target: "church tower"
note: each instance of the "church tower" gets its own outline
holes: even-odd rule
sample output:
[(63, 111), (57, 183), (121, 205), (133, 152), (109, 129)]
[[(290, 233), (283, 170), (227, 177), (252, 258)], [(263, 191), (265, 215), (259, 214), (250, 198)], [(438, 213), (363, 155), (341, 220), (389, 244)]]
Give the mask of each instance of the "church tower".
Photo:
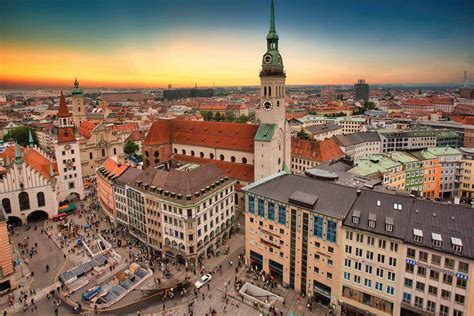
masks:
[(276, 31), (275, 25), (274, 4), (273, 0), (271, 0), (270, 27), (267, 37), (267, 48), (266, 52), (263, 56), (260, 74), (260, 103), (257, 108), (257, 118), (261, 124), (255, 136), (255, 146), (254, 181), (284, 170), (290, 172), (291, 160), (291, 132), (286, 118), (285, 85), (286, 74), (284, 70), (282, 58), (280, 54), (278, 45), (279, 37)]
[(72, 91), (72, 102), (73, 122), (75, 127), (79, 129), (81, 122), (86, 120), (86, 112), (84, 104), (83, 91), (79, 88), (79, 84), (77, 78), (75, 78), (74, 85), (74, 87)]
[(58, 188), (57, 192), (59, 201), (63, 201), (73, 195), (77, 195), (82, 199), (84, 196), (84, 191), (82, 178), (82, 174), (79, 144), (75, 137), (73, 123), (71, 120), (71, 115), (67, 107), (65, 97), (61, 91), (59, 108), (57, 116), (58, 120), (57, 141), (55, 148), (55, 154), (57, 162), (59, 174), (58, 183), (57, 181)]

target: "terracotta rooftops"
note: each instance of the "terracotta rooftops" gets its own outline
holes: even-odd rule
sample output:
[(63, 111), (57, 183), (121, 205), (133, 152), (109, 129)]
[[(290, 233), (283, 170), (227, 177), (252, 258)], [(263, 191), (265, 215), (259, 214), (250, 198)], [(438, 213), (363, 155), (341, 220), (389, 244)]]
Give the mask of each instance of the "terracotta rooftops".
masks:
[[(51, 179), (50, 170), (52, 166), (55, 175), (59, 174), (58, 173), (57, 163), (48, 159), (39, 152), (32, 148), (26, 148), (20, 147), (20, 151), (23, 159), (26, 164), (38, 172), (47, 179)], [(12, 164), (15, 157), (15, 145), (11, 145), (2, 152), (0, 152), (0, 158), (4, 159), (8, 158)]]
[(114, 179), (121, 175), (121, 174), (130, 166), (124, 163), (117, 163), (113, 158), (109, 158), (104, 161), (104, 162), (100, 168), (99, 167), (99, 172), (106, 177), (111, 177), (109, 178)]
[(173, 143), (234, 150), (249, 152), (254, 152), (254, 137), (258, 129), (258, 125), (248, 124), (217, 122), (191, 121), (187, 120), (158, 120), (153, 123), (144, 141), (144, 145), (158, 145), (166, 143)]
[(304, 159), (310, 160), (314, 160), (320, 162), (327, 162), (332, 160), (343, 156), (343, 153), (333, 138), (322, 141), (314, 141), (304, 140), (297, 138), (292, 138), (291, 147), (292, 152), (292, 156)]
[(62, 143), (71, 142), (75, 141), (75, 137), (73, 128), (71, 127), (64, 127), (58, 129), (58, 143)]
[(100, 123), (96, 121), (92, 121), (88, 120), (90, 121), (85, 121), (81, 122), (79, 129), (79, 134), (84, 137), (88, 139), (91, 138), (92, 134), (92, 132), (98, 124)]
[(210, 163), (218, 167), (222, 171), (230, 178), (246, 182), (254, 182), (254, 165), (235, 163), (229, 162), (196, 157), (194, 157), (183, 155), (175, 155), (175, 159), (179, 161), (187, 162), (200, 163), (198, 164)]

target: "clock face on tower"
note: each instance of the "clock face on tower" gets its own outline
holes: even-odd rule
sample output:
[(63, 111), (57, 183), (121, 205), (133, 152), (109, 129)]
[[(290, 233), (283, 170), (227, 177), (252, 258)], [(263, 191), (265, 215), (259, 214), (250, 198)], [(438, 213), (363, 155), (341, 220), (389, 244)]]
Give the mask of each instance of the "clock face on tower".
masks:
[(265, 64), (270, 64), (272, 61), (272, 56), (270, 54), (266, 54), (263, 59)]
[(265, 102), (264, 100), (263, 106), (264, 110), (269, 111), (272, 109), (272, 105), (271, 101), (267, 100)]

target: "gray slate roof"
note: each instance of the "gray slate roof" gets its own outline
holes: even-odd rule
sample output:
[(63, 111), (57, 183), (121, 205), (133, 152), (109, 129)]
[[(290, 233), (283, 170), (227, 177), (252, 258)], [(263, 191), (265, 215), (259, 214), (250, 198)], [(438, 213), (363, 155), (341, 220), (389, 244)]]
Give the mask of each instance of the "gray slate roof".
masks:
[(136, 168), (127, 168), (120, 176), (115, 179), (115, 182), (123, 186), (123, 185), (127, 184), (131, 182), (141, 174), (144, 171)]
[(380, 141), (379, 133), (375, 132), (358, 132), (360, 133), (355, 133), (344, 135), (338, 135), (334, 136), (337, 143), (340, 146), (346, 147), (355, 145), (367, 142), (375, 142)]
[(318, 135), (319, 134), (340, 129), (342, 129), (342, 126), (340, 126), (337, 124), (332, 122), (328, 122), (330, 123), (316, 125), (308, 126), (304, 128), (309, 132), (314, 135)]
[(293, 194), (298, 191), (298, 196), (303, 196), (301, 193), (317, 197), (313, 210), (317, 211), (322, 214), (341, 219), (345, 217), (356, 197), (356, 191), (351, 188), (339, 185), (329, 182), (320, 181), (301, 176), (291, 175), (284, 175), (250, 189), (249, 192), (259, 195), (265, 196), (272, 199), (292, 204), (289, 201)]

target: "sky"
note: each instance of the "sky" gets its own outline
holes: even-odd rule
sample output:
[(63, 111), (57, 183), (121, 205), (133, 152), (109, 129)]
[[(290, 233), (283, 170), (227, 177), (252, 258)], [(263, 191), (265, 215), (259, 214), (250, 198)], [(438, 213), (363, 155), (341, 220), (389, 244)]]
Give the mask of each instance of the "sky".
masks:
[[(258, 72), (266, 49), (266, 37), (269, 27), (270, 0), (82, 0), (0, 0), (0, 87), (27, 86), (71, 86), (76, 76), (83, 87), (128, 87), (161, 88), (170, 84), (174, 87), (199, 86), (234, 86), (259, 84)], [(343, 0), (275, 0), (276, 29), (280, 38), (279, 47), (287, 74), (287, 84), (351, 84), (361, 77), (371, 84), (398, 83), (446, 83), (461, 82), (465, 69), (474, 82), (474, 1), (470, 0)]]

